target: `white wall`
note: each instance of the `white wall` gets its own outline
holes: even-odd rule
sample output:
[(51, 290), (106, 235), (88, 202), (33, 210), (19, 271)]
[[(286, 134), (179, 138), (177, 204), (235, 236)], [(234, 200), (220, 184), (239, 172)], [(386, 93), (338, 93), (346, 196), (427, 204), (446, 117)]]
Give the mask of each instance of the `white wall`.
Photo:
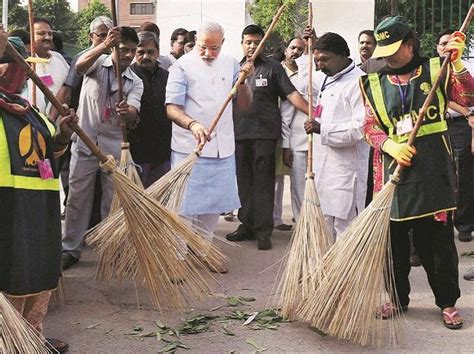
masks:
[(358, 35), (360, 31), (368, 29), (374, 29), (374, 0), (313, 0), (313, 25), (318, 36), (322, 35), (326, 32), (334, 32), (340, 35), (347, 41), (351, 54), (351, 58), (358, 58)]
[(222, 25), (225, 31), (225, 40), (222, 51), (239, 59), (243, 56), (240, 44), (240, 35), (248, 20), (246, 16), (246, 0), (157, 0), (157, 18), (156, 22), (160, 29), (160, 36), (161, 54), (165, 54), (169, 53), (170, 46), (169, 39), (173, 30), (177, 28), (182, 27), (188, 30), (197, 30), (200, 24), (207, 21), (212, 21), (217, 22)]
[[(241, 60), (242, 54), (240, 43), (240, 36), (242, 29), (252, 21), (246, 11), (246, 4), (250, 0), (156, 0), (157, 18), (156, 22), (161, 31), (160, 41), (162, 54), (169, 53), (169, 38), (174, 29), (181, 27), (191, 30), (196, 30), (203, 21), (216, 21), (224, 27), (226, 39), (222, 51)], [(358, 57), (357, 41), (358, 33), (362, 30), (374, 28), (374, 0), (313, 0), (313, 25), (318, 35), (329, 31), (338, 33), (347, 41), (353, 58)]]

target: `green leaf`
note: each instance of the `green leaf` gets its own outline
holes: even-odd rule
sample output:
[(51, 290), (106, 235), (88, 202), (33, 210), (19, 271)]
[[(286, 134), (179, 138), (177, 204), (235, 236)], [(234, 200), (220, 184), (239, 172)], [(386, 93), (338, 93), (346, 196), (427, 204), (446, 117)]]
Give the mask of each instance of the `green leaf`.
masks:
[(223, 325), (224, 334), (231, 336), (235, 336), (235, 333), (233, 332), (228, 329), (228, 325)]
[(174, 353), (176, 350), (178, 346), (177, 342), (173, 342), (169, 343), (158, 351), (160, 353)]
[(230, 296), (229, 298), (228, 296), (227, 303), (228, 301), (228, 306), (237, 306), (241, 303), (240, 302), (239, 298), (234, 296)]
[(251, 338), (246, 338), (245, 342), (255, 348), (257, 353), (262, 353), (264, 351), (268, 350), (268, 348), (261, 347), (257, 344), (255, 340)]
[(309, 326), (309, 329), (314, 332), (315, 332), (321, 336), (326, 338), (327, 334), (321, 330), (315, 327)]
[(158, 328), (162, 329), (166, 329), (168, 327), (159, 320), (156, 320), (155, 323)]

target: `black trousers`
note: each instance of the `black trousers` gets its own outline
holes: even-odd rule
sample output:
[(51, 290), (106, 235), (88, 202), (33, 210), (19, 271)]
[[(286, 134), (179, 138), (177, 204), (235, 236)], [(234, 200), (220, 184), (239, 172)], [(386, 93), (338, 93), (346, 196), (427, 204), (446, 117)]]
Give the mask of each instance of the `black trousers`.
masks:
[(427, 273), (428, 281), (435, 297), (435, 304), (442, 309), (455, 306), (456, 301), (460, 296), (458, 277), (458, 258), (451, 219), (451, 215), (448, 214), (448, 221), (446, 225), (433, 219), (433, 216), (408, 221), (398, 222), (392, 221), (390, 225), (393, 264), (395, 277), (395, 285), (401, 306), (407, 306), (409, 302), (410, 285), (409, 280), (410, 266), (410, 242), (408, 233), (413, 227), (413, 241), (422, 265)]
[(471, 140), (472, 130), (465, 118), (458, 117), (448, 121), (449, 131), (456, 165), (457, 187), (457, 196), (458, 206), (457, 210), (454, 214), (454, 224), (459, 232), (470, 232), (474, 231), (474, 157), (471, 152)]
[(240, 200), (242, 206), (238, 212), (238, 217), (242, 224), (240, 227), (246, 232), (251, 233), (258, 239), (270, 238), (273, 230), (273, 218), (275, 174), (275, 155), (277, 140), (269, 139), (251, 139), (247, 140), (236, 141), (236, 158), (237, 180)]

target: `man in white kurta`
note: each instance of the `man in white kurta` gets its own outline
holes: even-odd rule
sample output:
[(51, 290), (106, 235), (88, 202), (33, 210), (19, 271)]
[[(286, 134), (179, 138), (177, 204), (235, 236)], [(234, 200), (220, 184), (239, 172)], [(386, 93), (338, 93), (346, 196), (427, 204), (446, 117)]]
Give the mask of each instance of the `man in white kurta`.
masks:
[[(171, 67), (166, 90), (167, 116), (172, 120), (171, 163), (173, 168), (195, 150), (197, 141), (200, 146), (204, 145), (201, 156), (197, 161), (191, 173), (183, 199), (180, 213), (199, 221), (204, 228), (213, 233), (217, 224), (220, 213), (240, 208), (240, 203), (237, 189), (234, 152), (235, 144), (232, 114), (232, 101), (227, 107), (212, 134), (208, 135), (207, 128), (230, 92), (239, 74), (240, 68), (236, 58), (220, 54), (224, 38), (224, 31), (218, 23), (204, 23), (198, 31), (196, 45), (192, 51), (178, 59)], [(249, 92), (247, 85), (241, 85), (237, 91), (237, 102), (244, 102)]]
[[(327, 33), (315, 40), (314, 51), (314, 56), (320, 70), (314, 73), (313, 78), (314, 104), (314, 121), (305, 124), (306, 131), (316, 133), (313, 146), (314, 152), (313, 164), (316, 184), (321, 203), (321, 207), (328, 227), (334, 237), (340, 235), (354, 218), (364, 209), (366, 195), (369, 152), (369, 147), (364, 140), (362, 127), (365, 114), (365, 110), (358, 83), (358, 78), (364, 74), (349, 57), (349, 51), (346, 41), (340, 36), (334, 33)], [(307, 86), (307, 58), (301, 57), (298, 61), (302, 90)], [(305, 70), (306, 74), (301, 73)]]
[[(36, 64), (35, 70), (37, 74), (43, 81), (53, 94), (56, 94), (62, 86), (69, 72), (69, 66), (60, 53), (51, 50), (53, 29), (48, 21), (44, 19), (36, 19), (33, 27), (35, 34), (35, 43), (36, 55), (39, 60)], [(36, 88), (36, 100), (35, 104), (39, 111), (45, 114), (49, 114), (52, 106), (40, 89)], [(33, 81), (29, 80), (26, 94), (31, 103), (33, 100)]]
[[(307, 140), (307, 135), (304, 129), (304, 123), (308, 118), (308, 116), (294, 107), (287, 99), (280, 102), (280, 109), (282, 120), (282, 135), (283, 163), (290, 167), (291, 193), (291, 202), (293, 214), (296, 221), (299, 217), (300, 211), (304, 196), (306, 167), (307, 165), (307, 153), (308, 149)], [(281, 63), (284, 69), (293, 84), (297, 89), (299, 85), (298, 67), (295, 61), (302, 55), (305, 45), (301, 38), (295, 38), (289, 44), (285, 51), (285, 60)]]

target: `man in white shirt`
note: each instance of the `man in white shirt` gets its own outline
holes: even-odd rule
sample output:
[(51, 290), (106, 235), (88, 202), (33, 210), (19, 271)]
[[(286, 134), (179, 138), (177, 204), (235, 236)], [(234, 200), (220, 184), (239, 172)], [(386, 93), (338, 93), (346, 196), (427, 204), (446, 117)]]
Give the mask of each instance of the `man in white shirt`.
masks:
[[(53, 94), (56, 94), (62, 86), (69, 72), (69, 66), (61, 54), (51, 50), (52, 46), (53, 32), (53, 28), (49, 21), (43, 18), (35, 18), (33, 28), (35, 36), (35, 40), (34, 44), (36, 56), (45, 60), (39, 60), (35, 67), (36, 72)], [(41, 113), (48, 114), (51, 109), (51, 105), (40, 89), (36, 88), (36, 106)], [(31, 103), (33, 100), (33, 84), (32, 80), (28, 80), (27, 97)]]
[[(224, 29), (216, 22), (203, 23), (197, 33), (196, 45), (191, 52), (183, 56), (171, 66), (166, 89), (166, 106), (168, 118), (172, 120), (171, 164), (173, 168), (196, 149), (196, 140), (200, 147), (204, 146), (189, 178), (180, 213), (200, 222), (207, 231), (214, 233), (220, 213), (230, 210), (238, 209), (240, 205), (236, 183), (234, 130), (232, 116), (232, 101), (227, 107), (213, 133), (209, 135), (206, 129), (223, 103), (238, 77), (240, 69), (238, 62), (233, 58), (220, 53), (224, 39)], [(250, 106), (250, 91), (245, 83), (237, 89), (236, 104), (243, 107)], [(253, 65), (248, 63), (241, 69), (247, 72), (253, 71)], [(223, 265), (217, 271), (221, 273), (228, 272)]]
[(184, 50), (185, 38), (185, 37), (188, 32), (186, 29), (182, 28), (176, 28), (172, 33), (170, 40), (170, 47), (171, 45), (170, 53), (168, 56), (170, 60), (172, 66), (179, 58), (185, 54)]
[[(138, 40), (135, 30), (130, 27), (115, 27), (110, 29), (105, 40), (79, 57), (76, 63), (76, 69), (78, 73), (84, 76), (78, 107), (79, 125), (86, 133), (100, 148), (107, 155), (112, 155), (119, 162), (122, 138), (121, 119), (125, 120), (128, 128), (133, 128), (137, 125), (143, 90), (143, 82), (129, 67), (134, 58)], [(91, 213), (94, 194), (95, 179), (100, 168), (98, 159), (90, 151), (83, 141), (74, 136), (72, 140), (69, 185), (69, 194), (66, 206), (66, 216), (63, 234), (63, 271), (78, 262), (80, 258), (86, 231), (88, 227)], [(114, 191), (111, 175), (100, 170), (101, 185), (102, 189), (101, 216), (105, 218), (108, 214)], [(118, 85), (115, 75), (113, 60), (113, 56), (108, 54), (119, 43), (120, 59), (119, 66), (121, 71), (123, 86), (123, 101), (118, 102)]]
[[(299, 218), (300, 209), (304, 196), (305, 177), (307, 162), (307, 135), (304, 129), (304, 123), (307, 119), (307, 115), (296, 109), (287, 99), (280, 102), (280, 110), (282, 118), (282, 131), (283, 163), (290, 168), (291, 190), (291, 202), (293, 214), (296, 220)], [(282, 64), (292, 83), (297, 87), (299, 83), (298, 74), (298, 66), (296, 61), (303, 53), (305, 46), (303, 39), (299, 38), (295, 38), (289, 42), (288, 46), (285, 50), (285, 59)]]
[[(314, 56), (321, 71), (314, 72), (313, 80), (315, 104), (314, 109), (315, 120), (305, 122), (305, 128), (308, 133), (315, 133), (314, 146), (314, 165), (315, 179), (323, 213), (328, 227), (334, 237), (340, 235), (354, 218), (364, 209), (365, 205), (367, 182), (369, 147), (365, 142), (362, 128), (365, 115), (365, 110), (358, 82), (358, 78), (364, 74), (349, 57), (350, 53), (346, 41), (336, 33), (327, 33), (314, 41)], [(301, 73), (305, 60), (298, 61), (303, 90), (307, 81)], [(305, 35), (311, 35), (311, 30), (305, 30)]]

